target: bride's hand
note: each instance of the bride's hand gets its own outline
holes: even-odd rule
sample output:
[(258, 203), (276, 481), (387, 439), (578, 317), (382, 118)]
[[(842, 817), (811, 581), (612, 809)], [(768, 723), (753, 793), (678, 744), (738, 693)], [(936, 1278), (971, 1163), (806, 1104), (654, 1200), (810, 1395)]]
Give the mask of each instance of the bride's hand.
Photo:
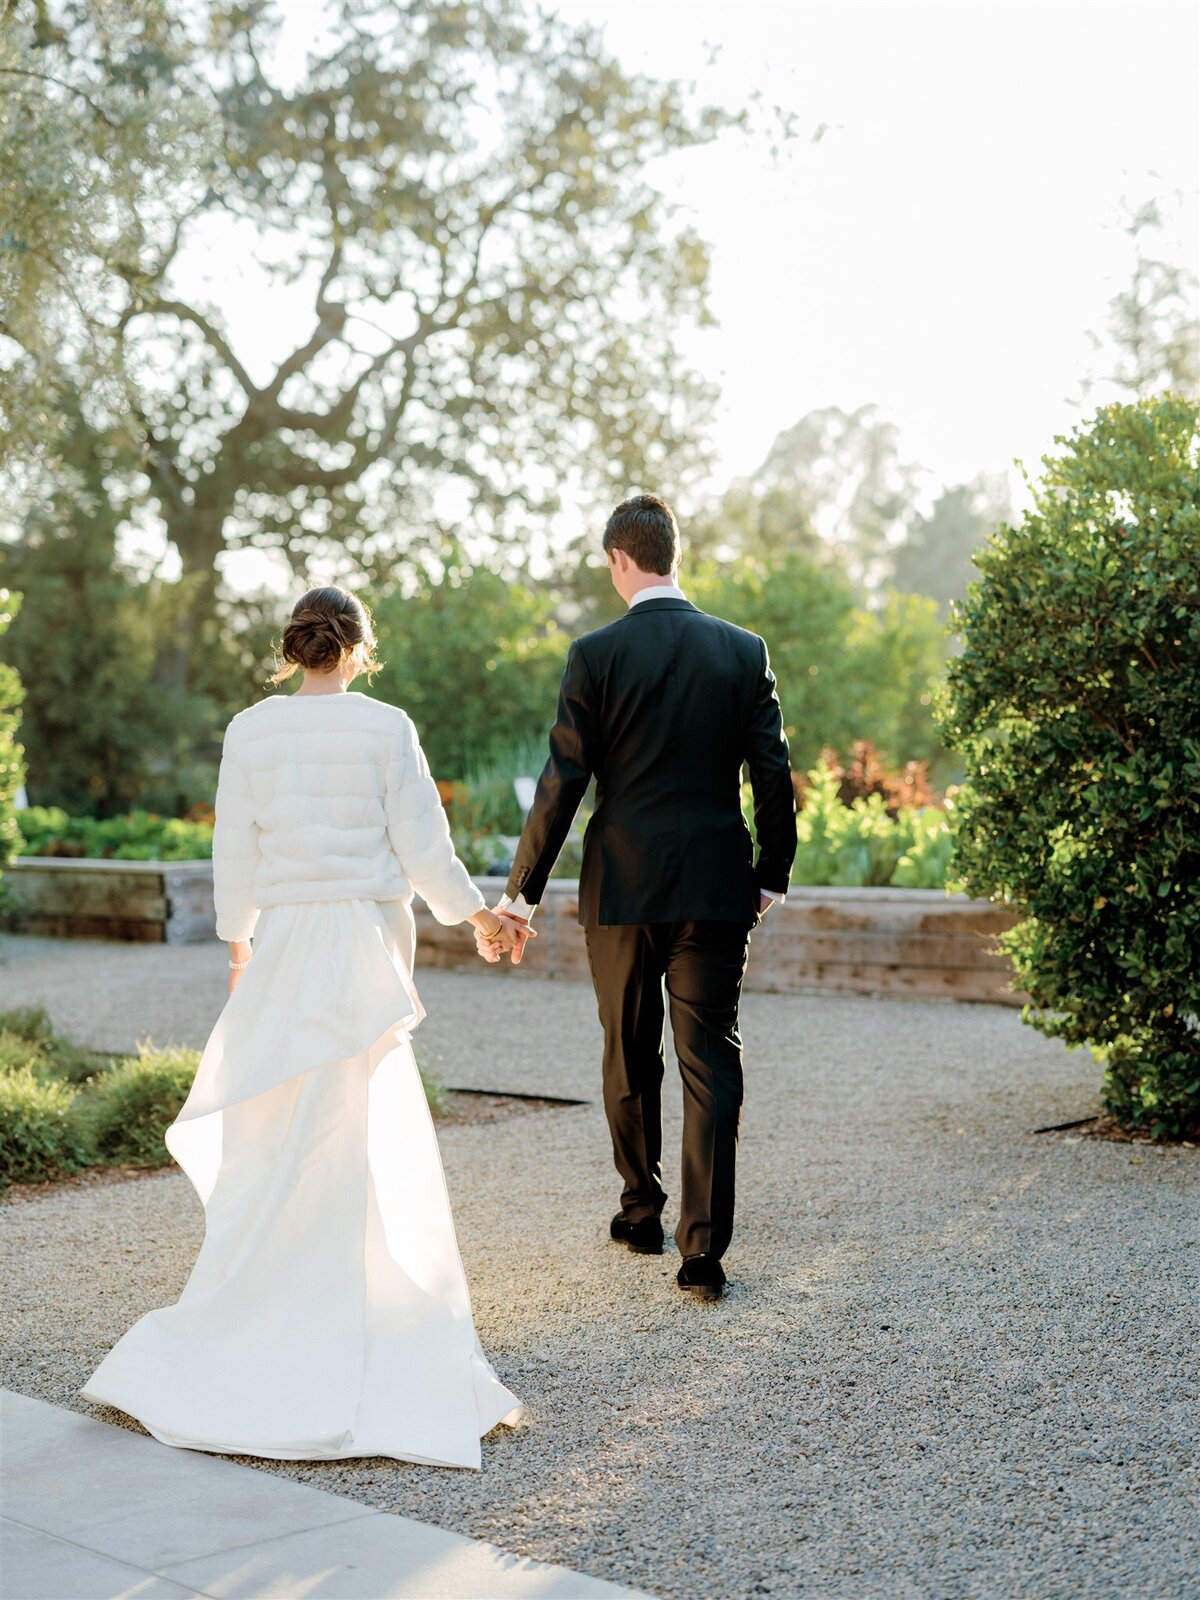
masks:
[(537, 935), (524, 920), (499, 913), (484, 911), (469, 919), (474, 923), (477, 949), (482, 958), (492, 964), (497, 963), (505, 952), (509, 952), (513, 965), (520, 964), (525, 943)]

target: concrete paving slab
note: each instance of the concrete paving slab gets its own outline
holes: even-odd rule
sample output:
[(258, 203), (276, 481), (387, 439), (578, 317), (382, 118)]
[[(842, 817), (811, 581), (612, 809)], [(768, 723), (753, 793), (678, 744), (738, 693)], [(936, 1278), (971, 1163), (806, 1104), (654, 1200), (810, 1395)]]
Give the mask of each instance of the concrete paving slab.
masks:
[(25, 1524), (149, 1570), (261, 1539), (265, 1525), (274, 1537), (311, 1530), (333, 1522), (371, 1515), (371, 1508), (295, 1482), (284, 1482), (238, 1466), (232, 1473), (216, 1455), (179, 1451), (102, 1421), (63, 1410), (5, 1390), (0, 1395), (4, 1446), (5, 1514)]
[(313, 1600), (647, 1600), (634, 1591), (552, 1565), (511, 1555), (496, 1546), (382, 1511), (215, 1456), (169, 1447), (145, 1436), (8, 1391), (0, 1391), (5, 1489), (1, 1600), (165, 1600), (198, 1595), (213, 1600)]
[(6, 1600), (112, 1600), (119, 1596), (121, 1600), (194, 1600), (196, 1591), (25, 1525), (6, 1518), (0, 1518), (0, 1592)]
[(510, 1555), (494, 1546), (408, 1519), (379, 1513), (366, 1519), (188, 1562), (166, 1569), (165, 1575), (218, 1600), (316, 1600), (501, 1600), (509, 1595), (545, 1600), (618, 1600), (635, 1592), (561, 1568)]

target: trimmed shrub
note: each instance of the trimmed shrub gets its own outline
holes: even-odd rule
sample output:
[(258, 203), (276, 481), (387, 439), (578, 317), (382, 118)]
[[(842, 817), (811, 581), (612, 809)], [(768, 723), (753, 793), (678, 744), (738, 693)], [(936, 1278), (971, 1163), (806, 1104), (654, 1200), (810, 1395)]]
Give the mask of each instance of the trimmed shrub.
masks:
[[(89, 1152), (77, 1121), (74, 1092), (68, 1085), (43, 1079), (31, 1061), (20, 1062), (9, 1055), (0, 1071), (0, 1188), (14, 1182), (40, 1182), (74, 1172), (88, 1164)], [(4, 1035), (8, 1047), (16, 1036)]]
[(80, 1111), (96, 1161), (103, 1164), (123, 1164), (150, 1168), (168, 1164), (172, 1158), (164, 1143), (165, 1131), (178, 1115), (189, 1093), (199, 1059), (198, 1050), (182, 1047), (156, 1048), (149, 1043), (139, 1045), (137, 1055), (118, 1062), (95, 1078), (80, 1100)]
[(1018, 527), (1003, 526), (975, 558), (980, 575), (955, 613), (964, 649), (950, 664), (937, 713), (944, 737), (962, 756), (968, 779), (958, 795), (957, 865), (972, 892), (1009, 903), (1024, 919), (1000, 938), (1031, 1001), (1023, 1014), (1037, 1029), (1074, 1047), (1087, 1044), (1105, 1068), (1104, 1107), (1123, 1127), (1156, 1137), (1186, 1135), (1200, 1127), (1200, 605), (1200, 409), (1180, 396), (1105, 407), (1066, 438), (1033, 491), (1034, 507)]
[(26, 1050), (25, 1059), (32, 1060), (41, 1074), (77, 1085), (84, 1083), (107, 1065), (107, 1058), (73, 1043), (54, 1031), (47, 1012), (41, 1007), (23, 1007), (0, 1013), (0, 1060), (8, 1054), (20, 1055), (23, 1046)]

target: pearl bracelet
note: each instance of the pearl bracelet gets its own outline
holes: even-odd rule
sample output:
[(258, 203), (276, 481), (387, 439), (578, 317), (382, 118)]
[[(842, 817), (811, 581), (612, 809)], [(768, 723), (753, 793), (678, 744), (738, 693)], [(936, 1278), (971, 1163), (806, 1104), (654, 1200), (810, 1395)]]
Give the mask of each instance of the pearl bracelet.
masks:
[(239, 962), (231, 960), (228, 963), (229, 968), (233, 970), (244, 970), (250, 963), (249, 957), (247, 960)]

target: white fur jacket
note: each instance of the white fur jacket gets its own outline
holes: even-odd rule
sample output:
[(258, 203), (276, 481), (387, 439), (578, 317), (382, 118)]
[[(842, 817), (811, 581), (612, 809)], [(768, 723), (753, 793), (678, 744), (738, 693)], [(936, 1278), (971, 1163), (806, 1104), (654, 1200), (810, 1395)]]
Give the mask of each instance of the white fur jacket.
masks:
[(228, 941), (250, 939), (262, 908), (279, 903), (358, 898), (411, 900), (414, 889), (442, 924), (457, 924), (486, 903), (454, 852), (446, 814), (411, 720), (404, 711), (354, 691), (322, 695), (275, 694), (235, 715), (226, 728), (216, 796), (213, 859), (217, 938)]

